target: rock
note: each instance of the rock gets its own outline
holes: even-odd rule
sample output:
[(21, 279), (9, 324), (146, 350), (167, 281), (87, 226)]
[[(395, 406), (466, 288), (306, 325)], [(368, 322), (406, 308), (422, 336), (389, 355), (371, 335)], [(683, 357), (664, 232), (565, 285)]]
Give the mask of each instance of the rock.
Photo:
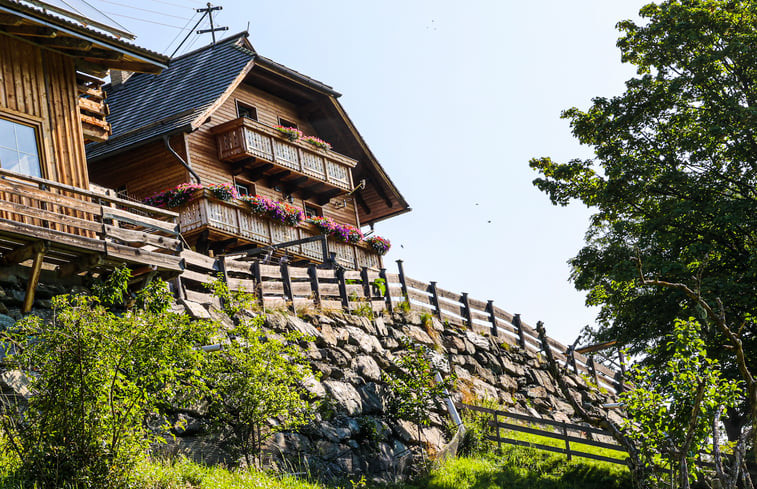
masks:
[(321, 322), (320, 336), (316, 337), (316, 342), (319, 346), (326, 347), (334, 347), (338, 345), (337, 337), (335, 332), (333, 328), (328, 324)]
[(265, 319), (265, 324), (266, 328), (271, 329), (275, 331), (285, 331), (287, 324), (287, 317), (282, 314), (277, 312), (266, 314)]
[(192, 436), (196, 436), (204, 431), (202, 423), (195, 418), (187, 416), (183, 414), (179, 414), (176, 421), (172, 427), (171, 432), (177, 436), (183, 437)]
[(292, 330), (294, 330), (306, 337), (312, 338), (316, 340), (321, 336), (321, 333), (312, 325), (295, 316), (287, 316), (287, 327)]
[(469, 372), (465, 369), (458, 365), (454, 365), (453, 369), (455, 374), (459, 380), (470, 380), (471, 376)]
[(327, 391), (338, 407), (345, 411), (351, 416), (359, 415), (362, 412), (363, 406), (360, 395), (353, 385), (347, 383), (333, 380), (328, 380), (322, 383)]
[(358, 356), (353, 362), (352, 367), (356, 372), (356, 373), (367, 380), (372, 381), (377, 381), (381, 380), (381, 371), (376, 361), (372, 357), (365, 355)]
[(496, 401), (499, 397), (496, 389), (491, 385), (477, 378), (473, 378), (472, 383), (472, 391), (476, 398), (481, 399), (488, 399)]
[[(14, 326), (16, 321), (15, 319), (9, 316), (4, 314), (0, 314), (0, 330), (2, 330), (10, 328)], [(5, 308), (6, 313), (7, 312), (7, 308)]]
[(351, 451), (349, 446), (322, 440), (320, 440), (315, 442), (316, 453), (325, 460), (329, 461), (345, 455)]
[(376, 353), (381, 355), (384, 351), (384, 350), (377, 338), (364, 332), (360, 329), (355, 327), (347, 326), (345, 328), (349, 335), (349, 342), (358, 346), (363, 351), (368, 354)]
[(312, 451), (313, 449), (311, 442), (303, 435), (297, 433), (285, 432), (278, 432), (273, 434), (266, 444), (269, 448), (279, 452), (288, 454), (308, 452)]
[(437, 452), (444, 446), (445, 442), (445, 438), (443, 432), (439, 428), (435, 427), (427, 427), (422, 430), (423, 441), (432, 451)]
[(520, 377), (524, 376), (525, 372), (524, 368), (520, 365), (515, 363), (510, 359), (503, 355), (500, 359), (505, 372), (515, 377)]
[(465, 333), (467, 340), (478, 348), (488, 351), (490, 350), (490, 344), (488, 339), (472, 331), (466, 331)]
[(350, 437), (351, 432), (348, 428), (334, 426), (334, 425), (327, 421), (323, 421), (318, 428), (321, 433), (328, 439), (334, 442), (340, 442)]
[(443, 355), (435, 351), (432, 351), (430, 361), (433, 368), (439, 371), (443, 374), (448, 374), (450, 371), (450, 367), (448, 359)]
[(205, 307), (195, 302), (184, 300), (179, 300), (185, 307), (190, 316), (196, 319), (211, 319), (211, 316)]
[(513, 392), (517, 390), (518, 386), (517, 382), (511, 377), (507, 375), (500, 375), (498, 378), (498, 387), (506, 391)]
[(548, 394), (546, 389), (542, 386), (533, 386), (528, 388), (525, 395), (532, 399), (547, 398), (549, 394)]
[(376, 335), (380, 337), (385, 337), (389, 335), (388, 330), (382, 317), (376, 317), (374, 320), (374, 324), (376, 332)]
[(439, 320), (435, 317), (433, 317), (431, 321), (431, 325), (433, 329), (439, 332), (444, 332), (445, 328), (441, 321)]
[(345, 368), (349, 366), (351, 362), (351, 356), (344, 350), (337, 347), (332, 349), (328, 350), (328, 354), (334, 365), (340, 367)]
[(409, 340), (426, 345), (434, 345), (434, 342), (430, 336), (424, 331), (420, 328), (416, 326), (407, 326), (403, 329)]
[(362, 403), (364, 414), (378, 414), (383, 413), (387, 410), (386, 399), (386, 394), (380, 386), (373, 382), (369, 382), (360, 388), (359, 391)]
[(322, 383), (315, 378), (315, 377), (311, 375), (303, 379), (303, 385), (306, 391), (310, 394), (317, 399), (323, 399), (326, 395), (326, 391)]
[(10, 370), (0, 373), (0, 390), (5, 394), (13, 394), (21, 396), (27, 399), (32, 395), (28, 388), (29, 381), (25, 374), (18, 370)]

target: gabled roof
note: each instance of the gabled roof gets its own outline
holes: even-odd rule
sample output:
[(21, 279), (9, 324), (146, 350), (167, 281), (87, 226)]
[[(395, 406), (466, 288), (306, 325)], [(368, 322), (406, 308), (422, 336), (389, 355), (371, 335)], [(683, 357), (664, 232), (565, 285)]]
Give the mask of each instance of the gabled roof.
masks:
[(193, 130), (207, 117), (206, 113), (240, 76), (248, 71), (255, 54), (237, 41), (247, 33), (241, 33), (222, 41), (211, 47), (202, 48), (171, 60), (169, 67), (159, 75), (143, 74), (132, 75), (125, 84), (114, 87), (106, 86), (110, 111), (109, 120), (113, 133), (107, 142), (87, 145), (88, 160), (94, 161), (137, 144), (142, 144), (170, 133)]
[[(245, 80), (278, 96), (309, 105), (321, 114), (319, 123), (313, 122), (320, 133), (335, 138), (346, 135), (341, 152), (359, 161), (353, 173), (355, 183), (364, 178), (367, 184), (366, 199), (358, 198), (362, 223), (370, 223), (409, 211), (409, 206), (370, 150), (337, 100), (340, 94), (325, 84), (257, 54), (247, 39), (247, 31), (171, 60), (168, 67), (160, 75), (138, 74), (132, 76), (124, 84), (110, 88), (106, 86), (111, 111), (108, 119), (114, 132), (107, 142), (87, 145), (88, 161), (93, 162), (177, 132), (190, 132), (202, 125), (212, 113)], [(380, 203), (371, 207), (368, 201)]]
[(0, 15), (12, 16), (3, 23), (0, 32), (21, 38), (49, 49), (77, 58), (77, 69), (104, 76), (104, 72), (109, 68), (156, 73), (165, 68), (168, 58), (161, 54), (124, 41), (124, 37), (132, 39), (133, 35), (84, 16), (52, 5), (39, 5), (27, 1), (13, 0), (0, 0)]

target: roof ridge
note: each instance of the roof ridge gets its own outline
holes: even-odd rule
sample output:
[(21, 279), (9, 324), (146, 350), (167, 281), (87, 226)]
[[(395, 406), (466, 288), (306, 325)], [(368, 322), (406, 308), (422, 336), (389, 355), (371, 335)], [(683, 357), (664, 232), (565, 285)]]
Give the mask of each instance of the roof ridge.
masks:
[(245, 30), (238, 33), (218, 41), (214, 43), (211, 43), (179, 56), (170, 59), (169, 64), (175, 61), (183, 59), (219, 45), (228, 43), (236, 40), (242, 37), (249, 37), (249, 31)]

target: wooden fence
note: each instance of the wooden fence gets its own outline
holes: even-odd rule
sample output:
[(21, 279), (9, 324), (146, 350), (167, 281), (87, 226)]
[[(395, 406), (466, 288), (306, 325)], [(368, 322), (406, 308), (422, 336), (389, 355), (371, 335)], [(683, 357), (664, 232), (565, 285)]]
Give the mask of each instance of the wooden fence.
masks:
[[(285, 263), (278, 265), (263, 264), (258, 261), (243, 261), (229, 257), (211, 258), (185, 249), (181, 254), (186, 268), (175, 284), (181, 297), (200, 303), (209, 303), (214, 300), (204, 285), (221, 275), (231, 290), (246, 290), (254, 294), (263, 308), (288, 307), (295, 312), (307, 307), (353, 311), (392, 311), (398, 307), (407, 307), (436, 317), (445, 325), (464, 327), (479, 333), (489, 334), (505, 344), (539, 353), (542, 349), (537, 331), (519, 317), (494, 305), (493, 300), (483, 301), (469, 297), (467, 293), (458, 293), (439, 288), (435, 282), (426, 283), (406, 276), (402, 260), (398, 260), (398, 273), (390, 273), (383, 269), (377, 271), (364, 267), (359, 271), (311, 267), (295, 267)], [(622, 374), (594, 361), (594, 357), (581, 354), (553, 339), (549, 339), (555, 358), (581, 375), (588, 376), (598, 387), (617, 392), (624, 388)]]
[[(528, 447), (558, 453), (565, 454), (570, 461), (575, 456), (617, 464), (626, 464), (626, 460), (607, 456), (590, 453), (572, 448), (571, 443), (584, 445), (622, 452), (627, 451), (621, 446), (614, 442), (610, 433), (593, 427), (562, 422), (528, 416), (459, 403), (458, 408), (492, 415), (489, 424), (494, 430), (493, 435), (488, 435), (486, 439), (497, 443), (499, 449), (504, 444)], [(563, 447), (547, 445), (542, 443), (534, 443), (503, 436), (500, 430), (508, 430), (516, 432), (531, 434), (560, 441)]]

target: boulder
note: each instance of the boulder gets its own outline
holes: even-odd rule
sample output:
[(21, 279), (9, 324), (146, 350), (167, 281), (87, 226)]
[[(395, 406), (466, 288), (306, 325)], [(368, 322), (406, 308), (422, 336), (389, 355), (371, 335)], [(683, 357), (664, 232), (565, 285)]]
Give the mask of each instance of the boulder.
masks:
[(476, 333), (472, 331), (466, 331), (465, 334), (467, 340), (478, 348), (488, 351), (490, 350), (490, 346), (489, 339)]
[(359, 355), (352, 363), (352, 369), (355, 370), (358, 375), (369, 381), (377, 381), (381, 380), (381, 370), (376, 362), (372, 357), (365, 355)]
[(413, 342), (420, 343), (426, 345), (433, 345), (435, 344), (432, 338), (425, 331), (420, 328), (416, 326), (406, 326), (403, 330), (408, 338)]
[(308, 337), (315, 339), (317, 341), (321, 334), (312, 324), (310, 324), (295, 316), (287, 316), (287, 325), (288, 329), (296, 331), (302, 335)]
[(353, 385), (348, 383), (334, 380), (325, 380), (323, 384), (331, 398), (333, 399), (340, 411), (346, 411), (351, 417), (362, 413), (363, 405), (360, 395)]

